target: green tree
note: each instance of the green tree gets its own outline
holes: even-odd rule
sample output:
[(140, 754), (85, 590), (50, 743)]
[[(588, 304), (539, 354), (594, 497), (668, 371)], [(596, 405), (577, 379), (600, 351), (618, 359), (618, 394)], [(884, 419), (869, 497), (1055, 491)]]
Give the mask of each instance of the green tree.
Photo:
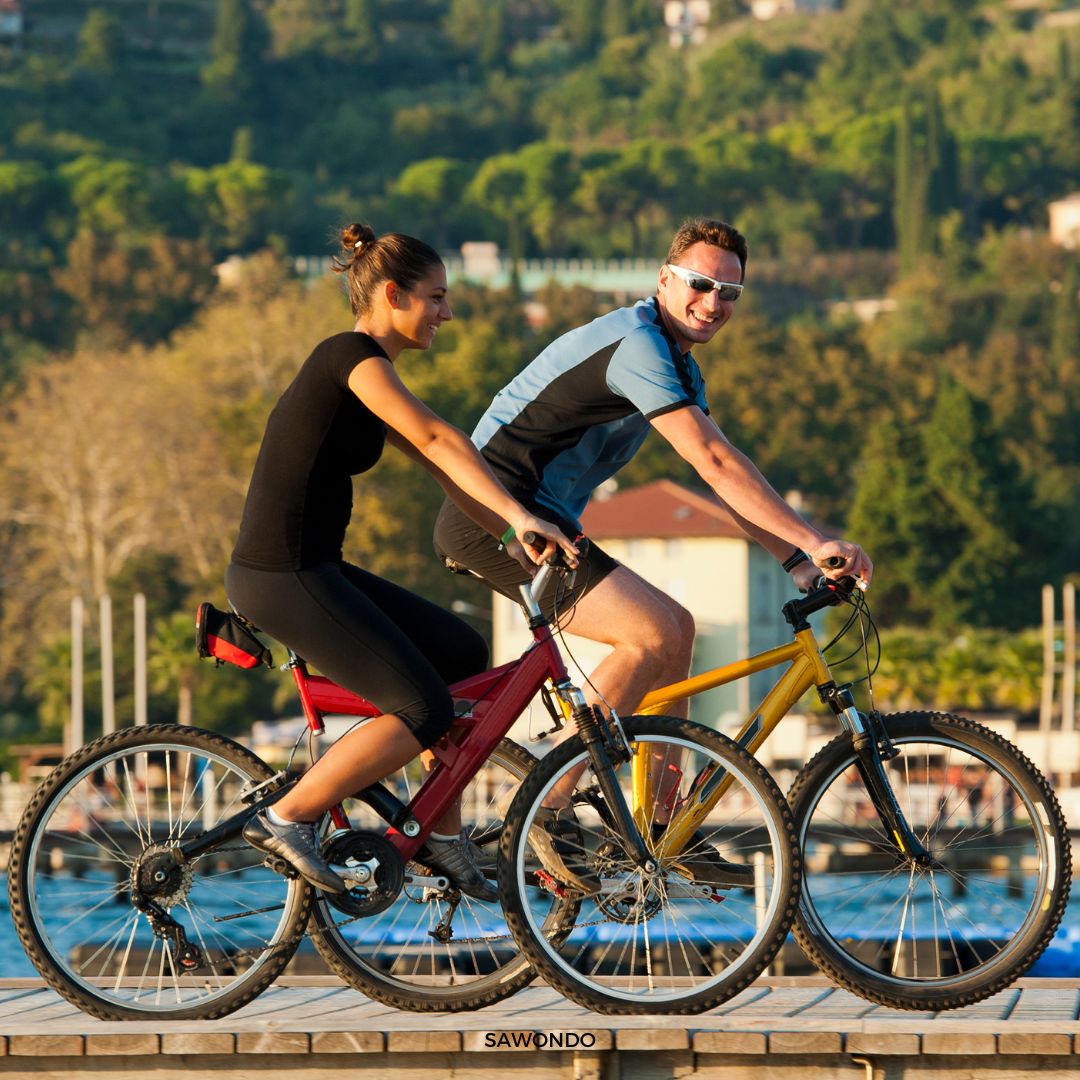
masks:
[(81, 330), (104, 346), (135, 342), (150, 343), (162, 339), (192, 315), (209, 294), (214, 282), (210, 252), (203, 242), (154, 234), (137, 238), (120, 238), (107, 234), (84, 231), (75, 236), (67, 250), (68, 266), (78, 268), (76, 273), (66, 269), (54, 272), (55, 285), (75, 303)]
[(604, 0), (601, 18), (601, 25), (603, 36), (607, 39), (623, 36), (631, 31), (631, 16), (629, 0)]
[(434, 245), (441, 248), (448, 245), (451, 223), (446, 209), (460, 205), (470, 174), (470, 168), (461, 161), (451, 158), (440, 157), (425, 159), (412, 163), (400, 175), (392, 186), (392, 214), (410, 222), (407, 230), (429, 238)]
[(186, 176), (187, 188), (197, 207), (203, 222), (202, 231), (207, 242), (217, 253), (243, 252), (266, 246), (272, 236), (279, 235), (287, 218), (292, 195), (291, 184), (286, 173), (261, 164), (236, 160), (206, 169), (190, 169)]
[[(26, 689), (36, 703), (39, 723), (29, 742), (62, 742), (67, 730), (71, 714), (72, 646), (70, 633), (56, 638), (30, 656)], [(84, 713), (84, 733), (87, 739), (93, 737), (100, 723), (100, 670), (99, 653), (93, 638), (84, 638), (84, 680), (83, 691)]]
[(525, 219), (528, 207), (526, 173), (519, 158), (512, 154), (495, 155), (484, 161), (469, 185), (468, 196), (474, 204), (487, 208), (504, 227), (508, 250), (515, 269), (525, 253)]
[(252, 162), (253, 146), (253, 137), (251, 128), (247, 126), (241, 126), (234, 131), (230, 158), (230, 162), (245, 164)]
[(443, 25), (447, 35), (462, 52), (485, 71), (506, 65), (508, 46), (506, 0), (451, 0)]
[(36, 246), (44, 246), (52, 241), (66, 214), (66, 190), (54, 173), (37, 161), (27, 160), (0, 160), (0, 234), (2, 247), (10, 251), (10, 240), (16, 237), (32, 242)]
[(345, 0), (343, 25), (351, 39), (350, 46), (370, 61), (376, 59), (378, 48), (380, 43), (379, 23), (374, 0)]
[(576, 49), (587, 53), (593, 51), (600, 42), (604, 0), (557, 0), (561, 27), (568, 40)]
[(575, 200), (588, 213), (596, 216), (608, 232), (608, 240), (613, 252), (639, 258), (655, 246), (664, 246), (673, 225), (673, 218), (679, 211), (679, 188), (682, 179), (692, 172), (690, 154), (677, 143), (640, 140), (623, 147), (606, 161), (582, 170)]
[(76, 62), (79, 67), (98, 76), (114, 77), (122, 65), (124, 50), (124, 37), (120, 21), (111, 13), (99, 8), (93, 8), (88, 13), (80, 31)]
[(916, 147), (912, 105), (909, 97), (905, 97), (901, 107), (900, 121), (897, 131), (895, 200), (894, 218), (901, 271), (907, 274), (913, 272), (926, 248), (927, 226), (927, 193), (928, 181), (925, 163)]
[(131, 161), (103, 159), (94, 155), (83, 155), (60, 167), (59, 176), (67, 186), (70, 200), (76, 216), (76, 228), (104, 234), (134, 235), (149, 230), (152, 221), (150, 177), (144, 167)]
[(850, 535), (857, 536), (884, 571), (874, 585), (879, 595), (874, 607), (894, 621), (898, 615), (945, 628), (967, 625), (1024, 625), (1028, 607), (1022, 594), (1025, 585), (1034, 589), (1029, 552), (1017, 540), (1032, 512), (1031, 504), (992, 431), (984, 408), (958, 381), (942, 376), (930, 415), (914, 431), (902, 436), (896, 426), (886, 422), (873, 432), (861, 465), (849, 525)]
[(190, 725), (195, 722), (194, 707), (195, 686), (199, 674), (200, 660), (192, 644), (192, 619), (186, 613), (178, 612), (157, 624), (148, 647), (148, 674), (152, 690), (158, 694), (175, 695), (176, 710), (174, 719), (176, 723)]
[(202, 83), (216, 98), (231, 102), (246, 101), (257, 87), (266, 45), (265, 29), (249, 0), (219, 0), (209, 62), (201, 70)]
[(1068, 257), (1054, 304), (1050, 330), (1049, 353), (1051, 363), (1059, 368), (1071, 361), (1074, 366), (1080, 361), (1080, 276), (1077, 257)]

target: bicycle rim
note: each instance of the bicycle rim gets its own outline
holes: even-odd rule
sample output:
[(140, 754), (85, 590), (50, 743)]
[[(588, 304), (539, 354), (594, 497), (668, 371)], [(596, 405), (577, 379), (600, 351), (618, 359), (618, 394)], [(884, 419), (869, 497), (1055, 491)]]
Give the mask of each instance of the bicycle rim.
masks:
[[(354, 920), (323, 897), (316, 905), (316, 945), (331, 967), (355, 988), (395, 1007), (418, 1011), (450, 1011), (475, 1009), (510, 996), (533, 979), (532, 969), (512, 939), (499, 902), (484, 902), (456, 892), (437, 892), (408, 884), (390, 908), (376, 915)], [(504, 817), (520, 784), (537, 760), (522, 748), (504, 738), (462, 795), (463, 827), (481, 852), (481, 865), (494, 880)], [(383, 782), (406, 803), (412, 798), (423, 777), (415, 764)], [(349, 803), (348, 811), (352, 827), (383, 832), (386, 824), (362, 803)], [(544, 912), (549, 929), (557, 923), (562, 905), (548, 894)], [(423, 870), (417, 863), (406, 869)]]
[(173, 846), (242, 810), (241, 793), (271, 775), (266, 765), (229, 740), (189, 728), (150, 729), (108, 735), (59, 765), (29, 806), (17, 834), (10, 880), (12, 914), (27, 953), (51, 985), (85, 1010), (102, 1017), (123, 1018), (158, 1016), (181, 1018), (222, 1016), (243, 1004), (271, 982), (293, 953), (307, 918), (311, 891), (299, 880), (287, 880), (262, 866), (263, 855), (238, 839), (178, 869), (168, 894), (155, 897), (202, 953), (203, 963), (190, 974), (179, 969), (172, 944), (154, 934), (146, 917), (131, 902), (132, 867), (148, 849)]
[(850, 751), (835, 743), (810, 764), (792, 796), (805, 863), (804, 887), (795, 934), (809, 955), (845, 985), (870, 999), (900, 1007), (955, 1007), (985, 998), (1024, 972), (1043, 950), (1057, 928), (1067, 899), (1071, 858), (1060, 810), (1044, 780), (1019, 751), (994, 733), (959, 718), (925, 715), (885, 721), (901, 755), (884, 764), (898, 802), (918, 838), (930, 851), (935, 862), (925, 870), (896, 857), (895, 849), (866, 797)]
[[(764, 969), (783, 941), (794, 914), (798, 885), (798, 860), (789, 810), (772, 780), (750, 756), (719, 734), (684, 721), (652, 717), (627, 720), (625, 726), (634, 746), (647, 745), (662, 785), (643, 834), (661, 866), (654, 875), (634, 866), (607, 817), (587, 753), (575, 738), (544, 760), (523, 790), (512, 814), (509, 857), (502, 871), (511, 923), (522, 947), (545, 977), (570, 998), (598, 1011), (614, 1013), (697, 1012), (713, 1007), (747, 985)], [(585, 898), (559, 936), (551, 936), (529, 902), (524, 902), (536, 857), (528, 834), (552, 788), (583, 766), (587, 767), (576, 783), (572, 801), (580, 835), (579, 856), (602, 880), (602, 893)], [(660, 855), (659, 824), (697, 792), (709, 770), (726, 778), (727, 791), (699, 823), (690, 841), (678, 854)], [(709, 886), (688, 865), (738, 866), (739, 886)], [(629, 806), (633, 806), (631, 764), (617, 766), (616, 778)]]

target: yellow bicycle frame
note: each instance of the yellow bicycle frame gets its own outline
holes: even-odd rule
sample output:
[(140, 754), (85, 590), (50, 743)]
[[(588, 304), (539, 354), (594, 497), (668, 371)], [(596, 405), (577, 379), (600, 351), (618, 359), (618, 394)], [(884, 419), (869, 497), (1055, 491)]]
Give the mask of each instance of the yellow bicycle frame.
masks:
[[(811, 628), (796, 631), (793, 642), (650, 692), (642, 700), (636, 712), (642, 714), (664, 714), (673, 703), (789, 661), (790, 666), (747, 719), (736, 738), (737, 743), (753, 754), (809, 688), (831, 682), (832, 676)], [(730, 778), (721, 766), (711, 766), (712, 772), (698, 778), (692, 798), (680, 807), (664, 833), (656, 852), (661, 857), (679, 853), (693, 834), (730, 785)], [(632, 804), (636, 822), (641, 830), (652, 823), (654, 805), (653, 774), (648, 743), (635, 747), (632, 765)]]

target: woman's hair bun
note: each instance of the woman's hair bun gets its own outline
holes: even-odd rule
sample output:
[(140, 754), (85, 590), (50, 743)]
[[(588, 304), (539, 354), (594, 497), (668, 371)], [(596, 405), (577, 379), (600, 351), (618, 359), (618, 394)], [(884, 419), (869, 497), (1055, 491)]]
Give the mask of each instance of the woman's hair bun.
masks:
[(358, 253), (368, 244), (376, 239), (376, 235), (370, 225), (359, 223), (352, 223), (343, 228), (340, 235), (341, 247), (351, 254)]

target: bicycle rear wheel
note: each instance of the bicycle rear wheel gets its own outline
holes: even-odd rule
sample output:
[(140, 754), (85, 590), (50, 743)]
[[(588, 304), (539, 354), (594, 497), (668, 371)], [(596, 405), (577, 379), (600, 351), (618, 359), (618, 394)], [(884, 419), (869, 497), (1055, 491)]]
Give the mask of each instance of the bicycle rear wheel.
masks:
[(169, 941), (153, 933), (147, 916), (132, 906), (132, 880), (139, 863), (243, 810), (242, 793), (273, 775), (264, 762), (226, 737), (186, 726), (154, 725), (120, 731), (92, 742), (59, 764), (33, 796), (16, 830), (9, 869), (9, 899), (13, 920), (26, 953), (50, 986), (84, 1011), (104, 1019), (186, 1019), (223, 1017), (252, 999), (274, 980), (297, 947), (309, 914), (312, 890), (302, 879), (287, 880), (262, 866), (263, 856), (239, 838), (175, 869), (155, 899), (183, 928), (188, 940), (202, 952), (202, 965), (184, 972)]
[[(684, 720), (643, 715), (622, 721), (632, 748), (642, 748), (658, 791), (648, 807), (634, 807), (633, 767), (628, 762), (615, 767), (615, 777), (659, 865), (654, 873), (635, 866), (614, 828), (589, 757), (578, 736), (567, 740), (543, 759), (522, 786), (507, 816), (498, 875), (509, 926), (523, 952), (551, 984), (577, 1003), (603, 1013), (695, 1013), (711, 1008), (744, 988), (760, 974), (783, 942), (796, 910), (800, 874), (791, 813), (771, 777), (746, 751), (716, 732)], [(582, 900), (553, 935), (535, 908), (537, 860), (529, 830), (543, 827), (541, 810), (553, 787), (572, 784), (580, 860), (602, 880), (601, 891)], [(717, 789), (722, 792), (680, 852), (663, 853), (663, 823), (687, 801)], [(710, 875), (740, 881), (738, 885), (702, 884)], [(562, 842), (575, 844), (572, 829)]]
[(805, 864), (803, 891), (794, 934), (808, 957), (842, 986), (872, 1001), (898, 1008), (925, 1010), (962, 1007), (992, 995), (1023, 974), (1046, 948), (1063, 916), (1071, 881), (1071, 852), (1066, 825), (1054, 794), (1034, 765), (1003, 737), (966, 719), (942, 713), (916, 712), (883, 717), (886, 728), (901, 754), (884, 765), (902, 811), (936, 863), (922, 870), (898, 856), (861, 784), (849, 735), (839, 736), (808, 763), (796, 779), (789, 796)]
[[(356, 918), (324, 896), (315, 905), (316, 930), (311, 936), (329, 967), (353, 987), (393, 1007), (422, 1012), (472, 1010), (510, 997), (534, 978), (533, 969), (514, 943), (498, 902), (488, 903), (455, 892), (439, 893), (407, 885), (391, 906), (377, 915)], [(537, 758), (508, 739), (503, 739), (462, 795), (462, 810), (466, 831), (481, 850), (481, 864), (489, 877), (494, 878), (503, 819), (522, 780), (536, 766)], [(423, 778), (415, 764), (383, 782), (404, 802), (409, 802)], [(366, 805), (354, 801), (346, 805), (351, 824), (356, 828), (384, 832), (386, 826)], [(568, 905), (547, 893), (534, 899), (543, 910), (542, 922), (550, 929), (558, 925)]]

